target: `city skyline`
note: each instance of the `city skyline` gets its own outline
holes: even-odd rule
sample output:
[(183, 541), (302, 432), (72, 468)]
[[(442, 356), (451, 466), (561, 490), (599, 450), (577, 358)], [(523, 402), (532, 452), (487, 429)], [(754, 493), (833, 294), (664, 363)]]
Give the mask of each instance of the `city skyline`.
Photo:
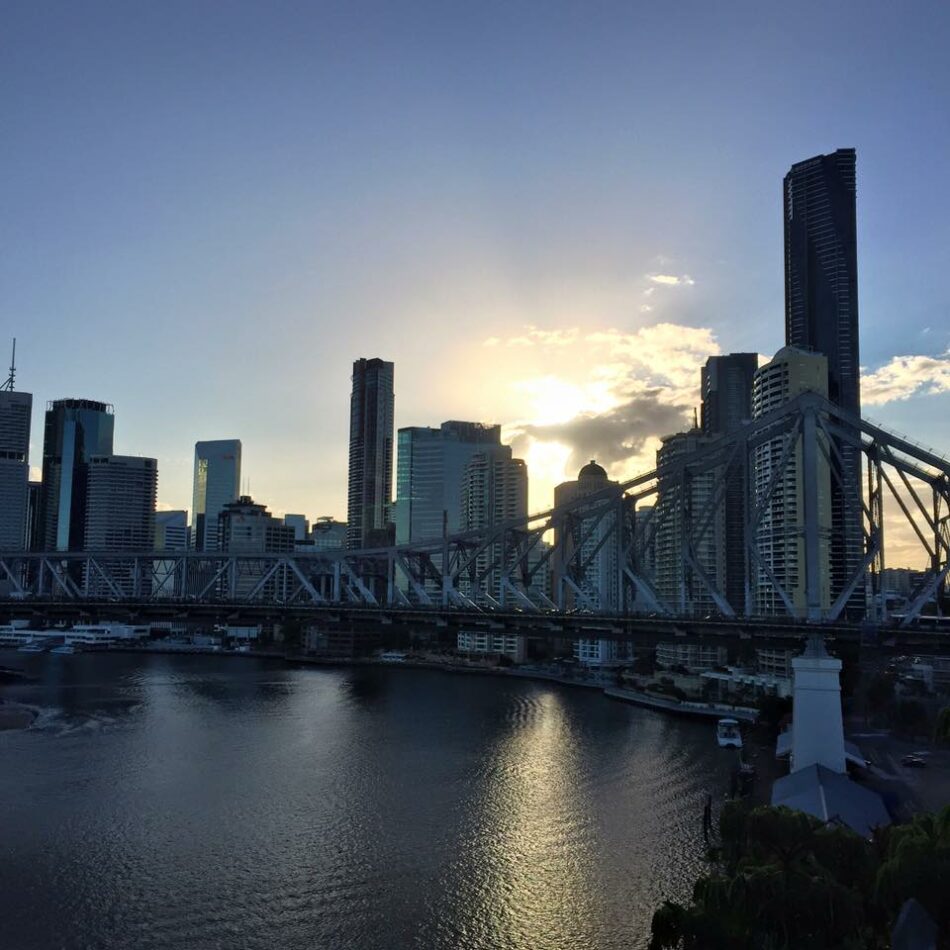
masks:
[[(161, 507), (189, 507), (193, 443), (235, 434), (243, 440), (252, 494), (273, 511), (346, 517), (348, 367), (357, 357), (380, 355), (398, 366), (395, 427), (434, 426), (454, 417), (504, 425), (503, 437), (528, 464), (532, 511), (549, 506), (554, 488), (594, 455), (614, 479), (649, 466), (660, 437), (683, 427), (699, 402), (699, 369), (709, 355), (751, 350), (769, 357), (783, 345), (782, 177), (794, 161), (850, 145), (858, 148), (863, 362), (868, 415), (939, 448), (950, 403), (943, 256), (950, 240), (948, 199), (930, 186), (930, 154), (950, 140), (938, 89), (946, 84), (947, 13), (936, 6), (900, 16), (884, 5), (863, 24), (832, 10), (827, 36), (807, 37), (796, 23), (776, 34), (763, 11), (733, 11), (749, 32), (707, 48), (709, 10), (691, 6), (672, 42), (657, 11), (640, 11), (637, 31), (626, 30), (631, 13), (576, 19), (559, 7), (547, 23), (485, 18), (479, 29), (459, 29), (451, 14), (417, 8), (367, 24), (359, 46), (338, 19), (318, 24), (305, 11), (260, 24), (249, 5), (235, 5), (230, 54), (214, 44), (214, 17), (199, 13), (185, 36), (170, 22), (138, 22), (108, 4), (49, 31), (29, 10), (17, 10), (1, 43), (0, 88), (32, 88), (30, 103), (1, 99), (10, 136), (3, 187), (16, 189), (3, 224), (9, 250), (0, 266), (2, 332), (20, 339), (18, 388), (34, 394), (31, 460), (37, 474), (44, 404), (70, 395), (113, 403), (123, 452), (159, 458)], [(124, 70), (123, 45), (163, 69), (160, 78)], [(470, 69), (484, 58), (498, 73), (494, 83), (473, 84)], [(448, 36), (437, 52), (412, 40), (442, 27)], [(535, 100), (558, 105), (556, 122), (533, 119)], [(781, 79), (785, 65), (804, 78), (791, 91)], [(846, 23), (851, 41), (845, 50), (832, 39)], [(652, 73), (671, 77), (668, 85), (643, 85)], [(82, 130), (69, 117), (88, 102)], [(124, 135), (111, 132), (114, 115), (126, 118)], [(777, 95), (784, 103), (781, 125), (771, 111)], [(178, 143), (174, 156), (162, 145), (164, 131)], [(68, 89), (61, 78), (74, 72), (84, 80)], [(325, 128), (336, 132), (334, 151), (325, 148)], [(529, 67), (536, 62), (560, 63), (549, 73)], [(601, 79), (588, 76), (595, 50)]]

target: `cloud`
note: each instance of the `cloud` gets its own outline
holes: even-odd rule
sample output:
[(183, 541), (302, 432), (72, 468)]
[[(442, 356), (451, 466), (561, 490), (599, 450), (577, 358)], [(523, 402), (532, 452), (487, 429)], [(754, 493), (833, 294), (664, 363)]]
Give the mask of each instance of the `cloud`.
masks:
[(668, 286), (673, 286), (694, 285), (696, 280), (685, 274), (680, 276), (665, 274), (649, 274), (645, 276), (653, 283)]
[(563, 347), (573, 344), (577, 341), (580, 333), (579, 328), (545, 330), (532, 325), (525, 325), (523, 333), (503, 340), (497, 336), (490, 337), (483, 341), (483, 346), (497, 346), (502, 344), (508, 347), (551, 346)]
[(608, 468), (643, 455), (649, 439), (679, 430), (688, 424), (688, 406), (664, 403), (662, 389), (645, 391), (602, 413), (583, 413), (565, 422), (543, 425), (526, 424), (520, 427), (512, 437), (513, 448), (519, 453), (525, 452), (529, 440), (560, 443), (568, 446), (571, 451), (567, 469), (575, 471), (590, 459), (595, 459)]
[(895, 401), (902, 401), (916, 395), (931, 395), (950, 392), (950, 350), (939, 356), (910, 355), (893, 357), (889, 362), (872, 372), (863, 369), (861, 385), (862, 403), (869, 406), (882, 405)]
[(506, 438), (510, 438), (516, 451), (525, 454), (533, 443), (556, 443), (570, 448), (568, 471), (574, 471), (591, 458), (596, 458), (618, 478), (652, 466), (656, 439), (689, 426), (691, 409), (697, 404), (701, 368), (707, 358), (721, 352), (712, 330), (669, 323), (660, 323), (631, 332), (610, 329), (587, 334), (578, 340), (571, 354), (576, 353), (575, 366), (583, 371), (583, 378), (572, 381), (550, 375), (516, 384), (522, 392), (535, 391), (544, 395), (527, 417), (506, 427)]

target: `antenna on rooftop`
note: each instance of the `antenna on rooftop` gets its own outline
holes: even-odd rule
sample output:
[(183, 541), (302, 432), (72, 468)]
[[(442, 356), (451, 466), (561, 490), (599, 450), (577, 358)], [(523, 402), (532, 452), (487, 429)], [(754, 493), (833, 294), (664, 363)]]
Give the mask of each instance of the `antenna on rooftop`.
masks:
[(13, 337), (12, 355), (8, 378), (3, 385), (0, 385), (0, 391), (13, 391), (15, 387), (15, 371), (16, 343), (16, 339)]

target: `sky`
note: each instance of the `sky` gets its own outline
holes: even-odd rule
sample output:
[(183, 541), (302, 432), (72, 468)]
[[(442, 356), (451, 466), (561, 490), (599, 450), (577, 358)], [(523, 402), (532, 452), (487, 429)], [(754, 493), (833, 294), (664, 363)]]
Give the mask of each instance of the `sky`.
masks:
[(41, 464), (42, 412), (48, 400), (76, 395), (115, 404), (116, 453), (158, 457), (160, 507), (190, 507), (194, 441), (238, 437), (243, 443), (245, 487), (274, 511), (345, 517), (349, 376), (354, 358), (376, 356), (395, 361), (396, 427), (465, 419), (498, 423), (529, 467), (531, 509), (548, 507), (553, 486), (594, 456), (617, 478), (651, 467), (659, 437), (687, 425), (698, 398), (699, 368), (710, 354), (736, 350), (773, 354), (784, 343), (781, 182), (791, 163), (843, 146), (858, 149), (859, 290), (865, 413), (927, 444), (950, 451), (950, 195), (945, 182), (950, 140), (950, 9), (946, 2), (800, 2), (791, 9), (778, 3), (413, 2), (59, 2), (0, 0), (0, 355), (14, 335), (18, 341), (17, 388), (34, 393), (32, 464)]

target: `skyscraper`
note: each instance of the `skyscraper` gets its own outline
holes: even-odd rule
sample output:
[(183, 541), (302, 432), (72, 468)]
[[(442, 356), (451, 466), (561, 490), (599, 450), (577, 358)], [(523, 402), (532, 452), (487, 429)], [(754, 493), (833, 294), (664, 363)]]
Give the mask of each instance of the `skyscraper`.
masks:
[[(806, 619), (830, 606), (831, 573), (829, 557), (832, 514), (827, 442), (816, 450), (818, 556), (820, 563), (815, 567), (819, 590), (812, 592), (814, 603), (808, 603), (805, 529), (803, 451), (800, 439), (781, 470), (786, 449), (785, 436), (781, 435), (756, 446), (752, 454), (752, 501), (765, 505), (754, 529), (759, 559), (751, 568), (753, 582), (751, 592), (754, 599), (748, 612), (759, 614), (785, 614), (787, 606), (776, 584), (784, 590), (795, 616)], [(784, 346), (771, 361), (756, 371), (753, 392), (753, 416), (759, 418), (806, 391), (827, 395), (827, 361), (824, 355)]]
[[(614, 613), (620, 610), (621, 590), (619, 572), (622, 541), (616, 527), (618, 512), (616, 506), (605, 514), (594, 515), (582, 507), (576, 508), (569, 528), (556, 528), (554, 541), (557, 549), (552, 567), (552, 579), (555, 596), (568, 609), (577, 608), (589, 610), (595, 613)], [(579, 470), (577, 479), (556, 485), (554, 492), (555, 507), (595, 494), (599, 500), (606, 494), (614, 494), (619, 499), (621, 493), (618, 482), (609, 480), (606, 470), (593, 459)], [(613, 640), (578, 639), (573, 642), (574, 658), (586, 665), (603, 665), (626, 658), (626, 646)]]
[(192, 520), (192, 543), (197, 551), (218, 551), (220, 546), (218, 538), (219, 516), (226, 505), (237, 500), (240, 491), (242, 443), (237, 439), (196, 442), (195, 449)]
[(463, 476), (470, 459), (486, 446), (501, 446), (501, 426), (472, 422), (446, 421), (439, 428), (409, 427), (398, 430), (398, 441), (395, 519), (397, 543), (427, 540), (458, 532), (461, 524), (461, 496)]
[(85, 544), (86, 509), (89, 461), (94, 456), (111, 455), (113, 450), (114, 417), (112, 405), (92, 400), (68, 398), (48, 403), (45, 419), (39, 541), (41, 547), (48, 551), (84, 550)]
[[(493, 526), (509, 520), (524, 518), (527, 514), (528, 483), (527, 470), (524, 460), (513, 458), (510, 445), (486, 445), (469, 460), (463, 475), (461, 501), (461, 531)], [(469, 588), (463, 592), (481, 598), (486, 595), (496, 600), (502, 600), (502, 569), (511, 565), (501, 563), (502, 546), (500, 542), (491, 545), (476, 557), (475, 573), (482, 580), (476, 584), (478, 589)]]
[[(704, 436), (714, 438), (732, 433), (752, 417), (752, 396), (753, 378), (758, 366), (758, 356), (754, 353), (733, 353), (709, 358), (701, 372), (702, 405), (701, 424)], [(722, 549), (717, 556), (723, 571), (723, 592), (731, 607), (738, 613), (744, 610), (747, 566), (745, 535), (748, 490), (744, 465), (734, 465), (731, 470), (723, 473), (726, 479), (722, 502)]]
[(86, 550), (126, 551), (139, 553), (153, 550), (155, 537), (155, 510), (158, 472), (156, 459), (128, 456), (106, 455), (89, 458), (87, 487), (85, 545)]
[(819, 155), (793, 165), (784, 180), (785, 284), (786, 344), (822, 353), (828, 360), (828, 399), (848, 411), (858, 415), (860, 407), (856, 216), (856, 155), (854, 149), (840, 149), (829, 155)]
[(758, 356), (754, 353), (732, 353), (725, 355), (709, 357), (701, 372), (702, 405), (701, 416), (701, 426), (704, 435), (713, 436), (729, 434), (734, 431), (745, 421), (751, 419), (752, 403), (752, 380), (758, 365)]
[[(854, 416), (860, 415), (860, 383), (856, 219), (856, 150), (840, 149), (829, 155), (820, 155), (795, 164), (784, 178), (786, 344), (824, 354), (828, 364), (828, 399)], [(861, 452), (839, 439), (832, 454), (832, 593), (836, 597), (859, 567), (863, 556)], [(864, 585), (858, 585), (848, 610), (863, 613)]]
[(387, 541), (391, 517), (394, 421), (394, 364), (378, 358), (368, 359), (360, 358), (353, 363), (349, 450), (347, 547), (359, 547)]
[(32, 396), (28, 393), (13, 391), (13, 371), (6, 384), (0, 388), (0, 550), (14, 551), (24, 548), (26, 540), (29, 499), (29, 467), (28, 460), (32, 403)]

